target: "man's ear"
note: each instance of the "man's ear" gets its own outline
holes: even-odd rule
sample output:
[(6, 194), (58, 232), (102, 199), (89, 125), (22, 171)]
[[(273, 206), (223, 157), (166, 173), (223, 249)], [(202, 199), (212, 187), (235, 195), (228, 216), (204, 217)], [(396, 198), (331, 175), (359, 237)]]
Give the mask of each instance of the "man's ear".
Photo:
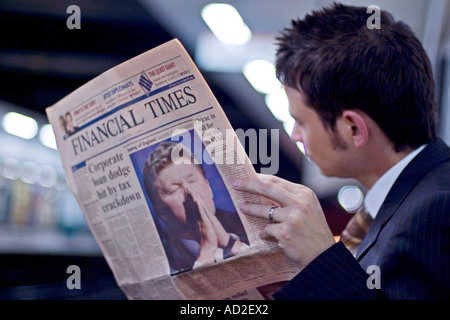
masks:
[(366, 119), (362, 116), (360, 112), (357, 112), (353, 110), (346, 110), (342, 113), (342, 117), (350, 135), (354, 145), (356, 148), (360, 148), (367, 144), (369, 137), (369, 132), (368, 125)]

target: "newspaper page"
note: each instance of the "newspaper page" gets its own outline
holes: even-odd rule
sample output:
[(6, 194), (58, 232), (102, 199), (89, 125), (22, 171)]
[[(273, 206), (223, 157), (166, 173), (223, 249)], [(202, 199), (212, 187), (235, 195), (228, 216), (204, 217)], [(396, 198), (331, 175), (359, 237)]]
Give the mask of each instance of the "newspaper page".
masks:
[(256, 174), (225, 114), (189, 55), (178, 40), (174, 39), (115, 67), (100, 75), (47, 109), (47, 115), (55, 133), (57, 144), (69, 185), (98, 244), (119, 286), (129, 299), (270, 299), (276, 285), (292, 278), (299, 270), (273, 242), (260, 240), (259, 233), (267, 221), (242, 214), (239, 209), (239, 201), (264, 202), (260, 197), (233, 190), (232, 184), (239, 177), (250, 177)]

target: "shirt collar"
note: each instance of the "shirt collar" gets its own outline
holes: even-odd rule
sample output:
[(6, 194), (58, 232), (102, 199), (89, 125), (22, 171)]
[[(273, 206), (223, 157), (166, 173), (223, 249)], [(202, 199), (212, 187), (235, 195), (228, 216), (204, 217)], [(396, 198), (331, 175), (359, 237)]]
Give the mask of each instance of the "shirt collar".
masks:
[(393, 166), (385, 173), (379, 178), (373, 186), (367, 193), (364, 200), (364, 204), (366, 209), (373, 218), (375, 218), (385, 199), (390, 190), (397, 179), (401, 173), (405, 168), (414, 158), (418, 154), (424, 149), (426, 145), (423, 145), (418, 148), (409, 154)]

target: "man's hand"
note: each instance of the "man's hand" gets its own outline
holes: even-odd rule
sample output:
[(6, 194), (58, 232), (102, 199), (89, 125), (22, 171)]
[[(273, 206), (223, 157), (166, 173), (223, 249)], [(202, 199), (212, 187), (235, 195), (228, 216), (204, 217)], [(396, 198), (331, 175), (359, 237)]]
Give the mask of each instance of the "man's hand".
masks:
[(215, 253), (218, 246), (218, 242), (217, 237), (210, 220), (203, 210), (199, 209), (200, 213), (201, 219), (198, 223), (200, 233), (201, 237), (200, 246), (199, 256), (198, 256), (196, 261), (203, 264), (214, 263), (215, 259)]
[[(332, 233), (328, 226), (323, 212), (319, 202), (314, 192), (305, 186), (293, 183), (274, 176), (262, 175), (258, 175), (258, 179), (251, 179), (239, 180), (235, 182), (234, 186), (236, 190), (244, 191), (264, 196), (274, 203), (280, 205), (273, 212), (274, 223), (268, 223), (261, 233), (261, 238), (275, 240), (283, 250), (285, 254), (299, 264), (300, 267), (304, 267), (324, 251), (335, 243)], [(268, 215), (270, 206), (250, 203), (241, 203), (241, 211), (247, 214), (268, 219)]]
[(218, 246), (221, 248), (225, 248), (227, 245), (230, 237), (229, 235), (215, 215), (215, 211), (211, 212), (203, 202), (201, 196), (196, 193), (197, 192), (193, 188), (189, 190), (192, 196), (194, 201), (197, 205), (200, 213), (203, 220), (208, 219), (211, 227), (215, 232), (217, 238)]

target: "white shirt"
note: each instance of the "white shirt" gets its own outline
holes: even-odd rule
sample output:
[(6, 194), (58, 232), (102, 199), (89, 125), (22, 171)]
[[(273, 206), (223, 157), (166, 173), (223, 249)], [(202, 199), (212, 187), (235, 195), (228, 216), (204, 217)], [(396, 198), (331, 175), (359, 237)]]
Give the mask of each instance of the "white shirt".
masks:
[(375, 218), (385, 199), (388, 193), (397, 179), (401, 173), (405, 168), (414, 158), (418, 154), (424, 149), (426, 145), (423, 145), (418, 148), (409, 154), (393, 166), (385, 173), (379, 178), (373, 186), (367, 193), (365, 197), (364, 202), (366, 209), (373, 218)]

